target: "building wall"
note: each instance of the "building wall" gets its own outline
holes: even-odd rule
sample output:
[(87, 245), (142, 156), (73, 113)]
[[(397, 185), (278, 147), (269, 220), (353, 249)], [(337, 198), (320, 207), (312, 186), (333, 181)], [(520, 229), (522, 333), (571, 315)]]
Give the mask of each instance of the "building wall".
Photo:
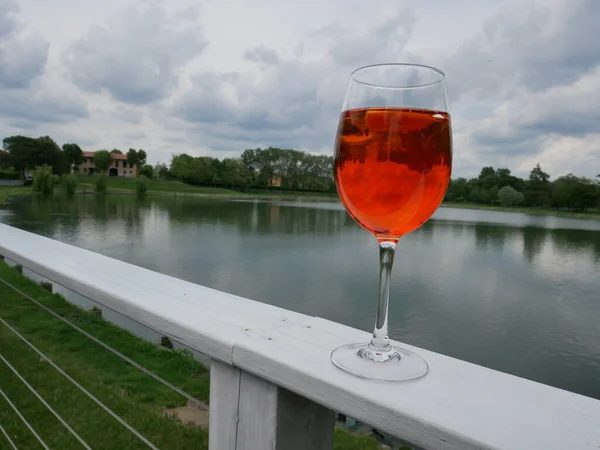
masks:
[[(108, 170), (106, 171), (106, 175), (111, 175), (111, 169), (117, 169), (117, 176), (132, 177), (137, 177), (137, 167), (130, 167), (127, 163), (126, 159), (113, 159), (110, 165)], [(96, 169), (93, 160), (93, 156), (89, 156), (85, 155), (84, 158), (83, 163), (78, 167), (78, 171), (75, 171), (72, 167), (72, 172), (78, 174), (90, 175), (99, 173)]]

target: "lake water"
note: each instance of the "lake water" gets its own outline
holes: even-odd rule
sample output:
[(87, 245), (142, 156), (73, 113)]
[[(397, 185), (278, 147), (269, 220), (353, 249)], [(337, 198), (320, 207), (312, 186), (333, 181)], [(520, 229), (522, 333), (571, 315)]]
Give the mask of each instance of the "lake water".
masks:
[[(400, 241), (394, 268), (390, 309), (390, 333), (393, 338), (427, 349), (600, 399), (600, 221), (485, 211), (440, 208), (432, 220)], [(338, 202), (262, 201), (231, 201), (182, 196), (156, 197), (141, 203), (129, 196), (80, 196), (69, 202), (58, 199), (47, 201), (27, 197), (12, 199), (0, 212), (0, 221), (30, 231), (170, 275), (302, 313), (318, 316), (370, 331), (374, 323), (378, 270), (378, 255), (375, 239), (351, 220)]]

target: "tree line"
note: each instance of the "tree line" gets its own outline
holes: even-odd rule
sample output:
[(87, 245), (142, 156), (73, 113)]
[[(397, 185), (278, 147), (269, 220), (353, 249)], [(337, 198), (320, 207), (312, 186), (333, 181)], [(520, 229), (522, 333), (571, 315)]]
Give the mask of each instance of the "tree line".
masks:
[[(333, 174), (334, 158), (326, 155), (317, 155), (295, 150), (269, 147), (244, 150), (238, 158), (219, 158), (178, 154), (172, 156), (169, 166), (161, 162), (154, 167), (147, 164), (147, 156), (144, 150), (129, 149), (126, 154), (128, 165), (138, 167), (138, 173), (152, 178), (173, 179), (191, 184), (226, 187), (240, 190), (269, 188), (329, 192), (336, 192)], [(451, 180), (444, 201), (507, 206), (544, 207), (558, 208), (579, 211), (600, 207), (600, 176), (589, 178), (569, 174), (553, 179), (538, 164), (531, 171), (528, 177), (524, 179), (513, 175), (508, 168), (483, 167), (477, 177), (469, 179), (462, 177)], [(67, 143), (60, 147), (48, 136), (34, 138), (22, 136), (11, 136), (3, 140), (4, 151), (0, 150), (0, 169), (23, 173), (41, 166), (51, 167), (54, 174), (60, 175), (69, 173), (72, 166), (76, 167), (83, 162), (83, 152), (77, 143)], [(95, 151), (94, 161), (97, 168), (104, 172), (110, 166), (112, 153), (124, 153), (117, 149)]]
[(572, 174), (561, 176), (552, 181), (550, 175), (542, 170), (538, 163), (531, 171), (528, 178), (524, 179), (512, 175), (510, 170), (506, 168), (483, 167), (478, 177), (469, 179), (461, 177), (451, 180), (445, 197), (445, 201), (510, 206), (558, 208), (582, 212), (592, 208), (600, 208), (600, 174), (594, 178), (579, 177)]
[[(83, 163), (84, 155), (79, 145), (74, 143), (67, 143), (60, 147), (53, 139), (48, 136), (34, 138), (19, 135), (3, 138), (3, 150), (0, 150), (0, 169), (22, 175), (33, 170), (38, 167), (46, 166), (50, 167), (54, 175), (61, 175), (71, 173), (71, 166), (76, 168)], [(123, 154), (118, 148), (111, 150), (97, 150), (94, 155), (94, 163), (97, 169), (104, 172), (108, 169), (112, 162), (112, 155), (116, 153)], [(146, 167), (147, 153), (143, 150), (130, 148), (126, 154), (127, 162), (130, 167), (137, 167), (143, 174)], [(148, 166), (152, 172), (152, 167)]]
[(276, 188), (296, 190), (335, 192), (335, 185), (333, 175), (333, 157), (324, 155), (313, 155), (306, 152), (272, 147), (263, 149), (259, 148), (244, 150), (240, 157), (219, 159), (211, 157), (196, 157), (185, 154), (174, 155), (171, 160), (169, 169), (163, 165), (157, 166), (157, 177), (168, 176), (187, 183), (228, 187), (244, 190), (250, 188)]

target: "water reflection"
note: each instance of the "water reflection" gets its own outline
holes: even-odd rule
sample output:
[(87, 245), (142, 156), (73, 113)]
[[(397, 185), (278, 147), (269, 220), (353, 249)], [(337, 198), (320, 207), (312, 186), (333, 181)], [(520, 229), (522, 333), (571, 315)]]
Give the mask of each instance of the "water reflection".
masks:
[[(393, 280), (390, 313), (390, 333), (397, 339), (469, 361), (595, 397), (600, 397), (600, 276), (600, 222), (481, 211), (440, 209), (433, 220), (400, 241)], [(59, 199), (45, 202), (29, 198), (13, 199), (0, 219), (4, 222), (148, 268), (239, 295), (368, 330), (374, 322), (377, 281), (376, 240), (356, 224), (338, 203), (307, 202), (224, 201), (185, 197), (157, 197), (141, 203), (128, 196), (97, 197), (92, 195), (66, 202)]]
[[(228, 202), (225, 208), (222, 203), (211, 200), (199, 200), (191, 205), (188, 197), (176, 197), (172, 199), (164, 198), (154, 199), (154, 204), (163, 210), (170, 218), (172, 223), (197, 225), (199, 223), (208, 223), (221, 226), (229, 225), (234, 226), (241, 234), (270, 233), (302, 235), (319, 234), (319, 235), (336, 233), (343, 226), (354, 224), (351, 218), (340, 210), (309, 208), (289, 208), (284, 204), (264, 202)], [(200, 202), (202, 207), (197, 207)]]

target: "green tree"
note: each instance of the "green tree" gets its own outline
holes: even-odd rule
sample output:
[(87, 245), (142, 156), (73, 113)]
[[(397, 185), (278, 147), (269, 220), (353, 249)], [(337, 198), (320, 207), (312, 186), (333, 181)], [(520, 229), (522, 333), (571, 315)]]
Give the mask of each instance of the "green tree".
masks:
[(530, 206), (538, 207), (539, 206), (543, 206), (549, 204), (551, 200), (551, 196), (552, 186), (549, 180), (551, 176), (542, 170), (538, 163), (532, 170), (524, 192), (526, 203)]
[(127, 164), (131, 167), (135, 167), (138, 165), (137, 152), (134, 148), (130, 148), (127, 153), (126, 155), (127, 159)]
[(221, 168), (220, 181), (226, 186), (236, 188), (245, 189), (249, 184), (251, 178), (251, 174), (240, 158), (225, 158), (221, 163)]
[(66, 173), (70, 171), (69, 163), (65, 154), (56, 143), (48, 136), (33, 138), (22, 136), (11, 136), (3, 140), (4, 149), (9, 153), (9, 159), (10, 163), (17, 170), (22, 172), (33, 169), (38, 166), (48, 165), (53, 168), (54, 173), (59, 174)]
[(141, 169), (140, 174), (148, 178), (154, 178), (154, 168), (150, 165), (144, 165)]
[(143, 198), (146, 196), (148, 188), (148, 181), (146, 177), (142, 175), (136, 179), (136, 194), (138, 198)]
[(467, 201), (469, 199), (470, 187), (467, 179), (461, 177), (450, 181), (446, 194), (445, 199), (446, 201), (463, 202)]
[(7, 151), (0, 150), (0, 169), (9, 169), (11, 166), (10, 155)]
[(33, 178), (33, 191), (39, 193), (44, 196), (48, 196), (52, 195), (55, 186), (55, 182), (51, 167), (45, 165), (40, 167), (36, 168)]
[(524, 195), (516, 190), (512, 187), (507, 185), (503, 187), (499, 190), (497, 195), (499, 203), (503, 206), (507, 206), (507, 207), (520, 205), (524, 200)]
[(112, 161), (111, 153), (106, 150), (99, 150), (94, 153), (94, 164), (97, 170), (104, 174), (105, 174), (109, 167)]
[(76, 177), (71, 174), (67, 175), (62, 175), (60, 182), (62, 189), (66, 196), (70, 198), (75, 194), (77, 187), (78, 182)]
[(120, 150), (118, 149), (114, 149), (109, 153), (114, 154), (122, 154), (124, 153)]
[(147, 164), (147, 155), (145, 151), (141, 149), (137, 151), (137, 155), (138, 165), (140, 167)]
[(166, 164), (162, 163), (160, 163), (155, 166), (154, 171), (156, 178), (161, 179), (166, 179), (170, 177), (169, 169)]
[(67, 161), (69, 165), (78, 166), (82, 164), (84, 156), (81, 148), (77, 144), (73, 143), (66, 143), (61, 147), (64, 153)]
[(493, 167), (483, 167), (478, 177), (478, 183), (479, 187), (485, 190), (489, 190), (493, 187), (498, 185), (498, 178), (497, 173)]
[(333, 157), (326, 155), (314, 155), (295, 150), (270, 147), (264, 149), (258, 148), (245, 150), (241, 156), (241, 161), (246, 167), (250, 174), (250, 184), (256, 187), (269, 187), (280, 182), (282, 187), (294, 189), (306, 189), (328, 191), (335, 191), (335, 186), (333, 175)]
[(96, 192), (102, 194), (106, 193), (107, 189), (107, 185), (106, 178), (105, 174), (102, 174), (98, 179), (96, 182), (95, 187)]
[(557, 207), (571, 209), (577, 211), (585, 211), (590, 208), (597, 206), (600, 195), (600, 187), (592, 180), (585, 178), (576, 176), (572, 174), (560, 177), (554, 182), (553, 193), (553, 205)]
[(146, 163), (147, 156), (145, 151), (141, 149), (137, 150), (130, 148), (126, 154), (127, 158), (127, 162), (130, 167), (137, 167), (139, 171)]

